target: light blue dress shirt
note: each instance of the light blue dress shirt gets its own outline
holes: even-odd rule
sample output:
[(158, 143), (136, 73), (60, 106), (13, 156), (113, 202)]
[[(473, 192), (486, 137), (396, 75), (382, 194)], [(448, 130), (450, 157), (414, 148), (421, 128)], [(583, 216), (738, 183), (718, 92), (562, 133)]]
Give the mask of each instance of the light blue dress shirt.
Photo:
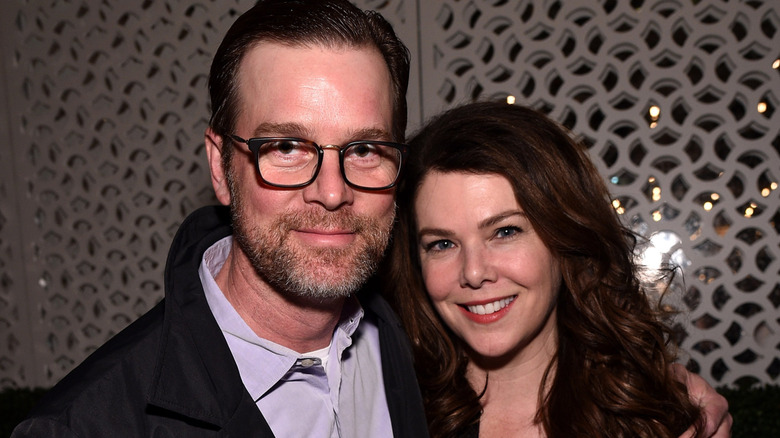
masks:
[(227, 237), (214, 244), (204, 254), (199, 273), (208, 303), (225, 338), (237, 365), (244, 385), (277, 437), (392, 437), (392, 428), (384, 389), (377, 326), (362, 320), (364, 312), (356, 298), (347, 299), (339, 322), (333, 334), (325, 368), (318, 356), (302, 354), (262, 338), (255, 334), (234, 309), (217, 285), (214, 279), (226, 260), (231, 247), (232, 237)]

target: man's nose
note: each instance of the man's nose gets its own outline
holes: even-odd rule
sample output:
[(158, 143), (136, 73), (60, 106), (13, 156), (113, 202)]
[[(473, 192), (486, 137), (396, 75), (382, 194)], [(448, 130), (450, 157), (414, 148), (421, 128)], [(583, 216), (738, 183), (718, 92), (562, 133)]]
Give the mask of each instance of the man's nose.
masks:
[(321, 204), (326, 210), (335, 210), (344, 205), (352, 204), (354, 197), (354, 193), (351, 187), (347, 184), (342, 175), (340, 170), (338, 149), (334, 148), (330, 148), (322, 147), (325, 149), (321, 166), (318, 174), (315, 180), (309, 185), (303, 189), (303, 195), (306, 202)]

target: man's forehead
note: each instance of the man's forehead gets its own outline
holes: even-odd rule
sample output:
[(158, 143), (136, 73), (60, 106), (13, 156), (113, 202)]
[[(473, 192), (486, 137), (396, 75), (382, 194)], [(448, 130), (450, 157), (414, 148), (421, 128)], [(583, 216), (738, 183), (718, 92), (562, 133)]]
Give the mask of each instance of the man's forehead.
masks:
[(322, 133), (321, 127), (339, 126), (339, 141), (360, 140), (391, 140), (393, 107), (392, 86), (389, 71), (380, 53), (368, 47), (312, 45), (294, 45), (266, 42), (253, 47), (245, 56), (237, 78), (237, 103), (240, 107), (238, 119), (243, 119), (244, 135), (301, 137), (317, 141), (311, 134), (312, 130)]
[[(241, 73), (252, 67), (279, 66), (271, 61), (283, 59), (291, 64), (295, 63), (294, 70), (288, 64), (282, 67), (290, 67), (289, 72), (294, 73), (299, 69), (304, 70), (311, 67), (305, 63), (319, 59), (324, 62), (336, 58), (354, 57), (363, 59), (372, 66), (381, 69), (386, 76), (387, 86), (392, 86), (389, 67), (381, 53), (377, 48), (368, 45), (360, 46), (342, 44), (290, 44), (273, 41), (263, 41), (253, 45), (246, 50), (241, 59), (238, 67), (240, 79)], [(353, 75), (357, 77), (364, 73), (356, 70)], [(297, 59), (302, 59), (298, 64)]]
[(259, 52), (263, 52), (262, 49), (271, 47), (285, 51), (301, 52), (306, 51), (330, 53), (359, 52), (373, 53), (382, 57), (381, 51), (375, 46), (371, 44), (354, 44), (343, 41), (328, 42), (324, 41), (293, 41), (270, 39), (266, 39), (253, 42), (248, 46), (243, 55), (241, 62), (243, 63), (250, 53)]

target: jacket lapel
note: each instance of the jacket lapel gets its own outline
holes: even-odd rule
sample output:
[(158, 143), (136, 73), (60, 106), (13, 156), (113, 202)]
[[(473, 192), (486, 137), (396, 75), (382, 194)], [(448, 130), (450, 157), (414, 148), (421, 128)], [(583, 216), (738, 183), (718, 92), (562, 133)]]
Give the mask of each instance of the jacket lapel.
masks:
[(208, 247), (231, 232), (226, 208), (206, 207), (191, 215), (182, 225), (172, 245), (166, 268), (165, 282), (166, 292), (163, 334), (150, 393), (150, 404), (234, 435), (253, 436), (273, 436), (267, 423), (244, 387), (228, 346), (208, 306), (198, 274), (202, 255)]

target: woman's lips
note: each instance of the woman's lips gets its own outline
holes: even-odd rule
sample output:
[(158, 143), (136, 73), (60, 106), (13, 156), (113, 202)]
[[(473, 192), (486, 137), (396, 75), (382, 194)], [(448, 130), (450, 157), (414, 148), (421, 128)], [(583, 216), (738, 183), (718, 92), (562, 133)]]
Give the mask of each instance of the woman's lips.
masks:
[(494, 322), (502, 318), (509, 310), (517, 295), (497, 299), (471, 302), (459, 305), (459, 307), (466, 317), (475, 322), (484, 324)]

